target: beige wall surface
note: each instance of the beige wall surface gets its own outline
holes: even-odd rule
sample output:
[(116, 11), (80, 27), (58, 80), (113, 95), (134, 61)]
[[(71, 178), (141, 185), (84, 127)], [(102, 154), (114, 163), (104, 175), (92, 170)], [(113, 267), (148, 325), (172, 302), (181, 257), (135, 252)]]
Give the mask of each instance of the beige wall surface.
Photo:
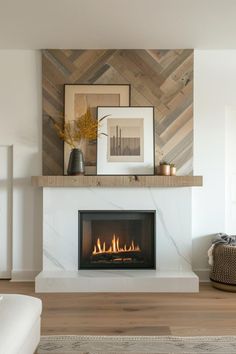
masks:
[(42, 226), (41, 220), (42, 211), (41, 190), (31, 188), (30, 176), (42, 173), (41, 165), (42, 159), (41, 141), (42, 137), (41, 132), (42, 111), (41, 106), (41, 56), (39, 51), (9, 51), (1, 50), (0, 55), (0, 120), (1, 124), (0, 135), (0, 145), (12, 146), (13, 152), (13, 206), (12, 211), (13, 233), (13, 243), (12, 254), (13, 258), (12, 269), (12, 278), (31, 279), (41, 267), (41, 242)]

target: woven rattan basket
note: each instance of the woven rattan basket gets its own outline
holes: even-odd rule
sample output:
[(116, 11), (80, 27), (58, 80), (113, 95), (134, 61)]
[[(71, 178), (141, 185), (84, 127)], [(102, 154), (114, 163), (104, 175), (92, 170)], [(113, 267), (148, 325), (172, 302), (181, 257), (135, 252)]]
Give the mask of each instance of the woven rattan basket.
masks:
[(231, 291), (236, 291), (236, 246), (231, 245), (227, 244), (219, 244), (214, 247), (213, 254), (213, 264), (212, 269), (210, 275), (210, 279), (214, 287), (222, 290)]

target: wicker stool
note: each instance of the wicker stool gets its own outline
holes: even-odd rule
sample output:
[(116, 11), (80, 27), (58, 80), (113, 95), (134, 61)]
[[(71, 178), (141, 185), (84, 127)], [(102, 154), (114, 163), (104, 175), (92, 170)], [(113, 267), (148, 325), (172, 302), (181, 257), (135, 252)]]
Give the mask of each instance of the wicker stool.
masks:
[(222, 290), (236, 292), (236, 246), (231, 245), (227, 244), (219, 244), (214, 247), (213, 254), (213, 264), (210, 276), (210, 279), (214, 287)]

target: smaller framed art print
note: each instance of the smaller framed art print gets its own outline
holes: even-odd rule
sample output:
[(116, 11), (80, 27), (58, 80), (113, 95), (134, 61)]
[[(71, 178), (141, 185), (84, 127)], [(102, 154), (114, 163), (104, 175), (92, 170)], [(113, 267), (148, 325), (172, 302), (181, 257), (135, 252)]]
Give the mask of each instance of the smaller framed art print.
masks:
[(100, 122), (99, 132), (103, 133), (99, 135), (97, 142), (97, 175), (154, 175), (154, 107), (97, 107), (97, 117)]

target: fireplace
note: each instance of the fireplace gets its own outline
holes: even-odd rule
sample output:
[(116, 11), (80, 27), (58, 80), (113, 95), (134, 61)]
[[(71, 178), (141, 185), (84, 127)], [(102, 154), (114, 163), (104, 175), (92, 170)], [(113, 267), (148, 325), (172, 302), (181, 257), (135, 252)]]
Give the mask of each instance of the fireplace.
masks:
[(155, 269), (155, 211), (79, 211), (79, 254), (78, 269)]

